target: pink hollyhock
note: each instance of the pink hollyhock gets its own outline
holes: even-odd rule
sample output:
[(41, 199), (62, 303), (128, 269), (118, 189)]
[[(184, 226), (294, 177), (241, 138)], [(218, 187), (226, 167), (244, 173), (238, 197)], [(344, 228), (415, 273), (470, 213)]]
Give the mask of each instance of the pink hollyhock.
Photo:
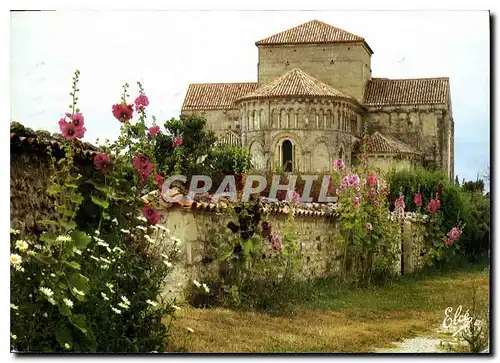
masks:
[(150, 136), (154, 136), (160, 131), (160, 127), (156, 125), (157, 126), (154, 126), (150, 128), (149, 127), (148, 134)]
[(141, 95), (140, 95), (136, 98), (135, 103), (136, 111), (142, 111), (145, 107), (149, 105), (149, 101), (147, 96), (143, 94)]
[(367, 221), (366, 226), (367, 231), (371, 232), (373, 229), (373, 227), (371, 223), (369, 221), (368, 223)]
[(160, 220), (160, 216), (158, 212), (152, 207), (150, 205), (146, 205), (143, 210), (143, 216), (148, 220), (149, 224), (154, 225)]
[(367, 184), (370, 186), (374, 186), (376, 184), (377, 180), (377, 176), (374, 174), (370, 174), (370, 175), (367, 179)]
[(336, 159), (334, 162), (333, 166), (335, 170), (339, 170), (344, 168), (345, 166), (345, 165), (344, 161), (340, 159)]
[(352, 202), (355, 207), (358, 207), (360, 203), (360, 199), (359, 197), (355, 197), (353, 200), (353, 202)]
[(173, 142), (173, 146), (176, 147), (178, 146), (182, 146), (183, 142), (183, 138), (179, 136), (175, 138), (174, 138)]
[(449, 231), (447, 235), (450, 239), (455, 240), (460, 237), (461, 233), (461, 232), (456, 226)]
[(281, 250), (282, 237), (279, 235), (274, 235), (271, 239), (271, 246), (273, 250), (277, 252)]
[(111, 171), (111, 161), (110, 157), (105, 154), (100, 153), (102, 154), (99, 154), (95, 155), (94, 159), (94, 163), (97, 169), (99, 170), (103, 173), (107, 173)]
[(133, 166), (135, 169), (140, 171), (144, 165), (146, 165), (151, 162), (150, 161), (149, 159), (146, 155), (140, 154), (137, 155), (137, 156), (133, 158)]
[(63, 117), (59, 122), (60, 129), (63, 137), (70, 141), (73, 140), (78, 137), (81, 133), (81, 131), (72, 123), (67, 123)]
[(417, 193), (416, 193), (414, 197), (414, 201), (415, 205), (417, 205), (419, 207), (423, 206), (422, 205), (422, 196), (420, 192), (419, 192)]
[(163, 188), (164, 180), (164, 179), (160, 174), (156, 173), (155, 175), (155, 179), (160, 190), (161, 189)]
[(356, 186), (360, 184), (360, 178), (358, 174), (354, 174), (350, 176), (349, 181), (349, 185), (354, 186)]
[(454, 240), (450, 238), (448, 240), (447, 238), (444, 242), (446, 245), (451, 246), (453, 244)]
[(66, 117), (68, 117), (77, 128), (79, 127), (83, 127), (84, 125), (84, 119), (83, 115), (79, 112), (76, 112), (72, 114), (70, 113), (66, 113)]
[(112, 106), (112, 110), (114, 117), (123, 123), (131, 119), (132, 119), (133, 113), (133, 105), (129, 105), (122, 103), (120, 104), (116, 104)]
[(394, 203), (395, 207), (403, 211), (404, 211), (405, 207), (404, 197), (402, 194), (400, 197), (396, 199)]
[(427, 206), (427, 210), (430, 214), (434, 214), (435, 213), (439, 210), (440, 206), (440, 201), (435, 199), (431, 199), (433, 200), (430, 200)]

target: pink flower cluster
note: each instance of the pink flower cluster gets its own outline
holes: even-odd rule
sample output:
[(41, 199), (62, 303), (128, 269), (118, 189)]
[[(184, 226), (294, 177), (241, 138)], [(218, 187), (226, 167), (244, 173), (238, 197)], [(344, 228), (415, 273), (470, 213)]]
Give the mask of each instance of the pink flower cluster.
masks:
[(435, 198), (437, 199), (434, 199), (430, 200), (427, 206), (427, 211), (431, 214), (432, 214), (436, 213), (439, 209), (441, 205), (439, 199)]
[(112, 112), (115, 118), (119, 120), (121, 123), (126, 122), (133, 118), (133, 105), (127, 105), (126, 103), (122, 103), (120, 104), (116, 104), (112, 106)]
[(345, 176), (344, 177), (342, 181), (341, 187), (358, 186), (360, 183), (360, 178), (358, 174), (349, 174)]
[(183, 138), (179, 136), (177, 137), (175, 137), (173, 141), (173, 145), (174, 147), (181, 146), (182, 146), (183, 142)]
[(344, 169), (345, 165), (344, 161), (340, 159), (336, 159), (334, 162), (333, 166), (335, 170), (340, 170)]
[(417, 192), (415, 195), (413, 200), (415, 205), (420, 208), (422, 205), (422, 196), (420, 192)]
[(144, 110), (145, 108), (145, 107), (149, 105), (149, 101), (147, 96), (143, 94), (142, 94), (138, 96), (135, 101), (135, 107), (137, 112), (140, 112)]
[(154, 166), (150, 161), (148, 157), (142, 154), (140, 154), (133, 158), (133, 167), (137, 170), (139, 171), (139, 176), (142, 183), (145, 183), (153, 169), (154, 169)]
[(148, 136), (152, 137), (156, 135), (156, 134), (160, 132), (160, 127), (156, 125), (149, 128), (148, 132)]
[[(66, 113), (64, 118), (59, 119), (59, 126), (62, 134), (66, 139), (70, 141), (75, 139), (75, 138), (79, 139), (83, 138), (87, 128), (84, 127), (84, 118), (82, 114), (78, 112), (73, 113)], [(69, 119), (67, 122), (66, 118)]]
[(294, 190), (289, 190), (287, 193), (287, 199), (290, 200), (296, 204), (297, 203), (299, 203), (301, 198), (299, 193), (298, 193)]
[(449, 246), (453, 244), (457, 238), (458, 239), (461, 236), (462, 232), (461, 230), (456, 227), (454, 227), (447, 233), (448, 238), (444, 240), (445, 244)]

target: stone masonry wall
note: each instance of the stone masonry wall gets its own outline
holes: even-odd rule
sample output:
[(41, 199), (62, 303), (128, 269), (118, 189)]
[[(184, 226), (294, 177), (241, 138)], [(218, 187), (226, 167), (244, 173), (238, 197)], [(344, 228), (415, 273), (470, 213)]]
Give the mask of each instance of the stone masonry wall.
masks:
[[(180, 259), (165, 284), (164, 294), (168, 298), (175, 297), (182, 300), (184, 290), (194, 278), (202, 283), (204, 277), (218, 271), (218, 261), (208, 259), (204, 240), (211, 230), (216, 233), (219, 228), (224, 228), (229, 220), (228, 216), (218, 212), (186, 210), (181, 208), (172, 208), (162, 212), (162, 224), (169, 229), (172, 235), (180, 239), (179, 254)], [(341, 271), (343, 260), (343, 251), (336, 237), (338, 230), (330, 217), (294, 216), (294, 232), (298, 239), (298, 243), (304, 243), (301, 278), (318, 277), (334, 274)], [(422, 241), (421, 232), (418, 228), (411, 229), (411, 224), (406, 224), (405, 229), (405, 272), (412, 272), (419, 266), (418, 257), (420, 253)], [(273, 214), (265, 216), (273, 227), (273, 233), (282, 233), (287, 216), (283, 214)], [(400, 258), (394, 268), (400, 272)], [(414, 246), (413, 239), (417, 242), (418, 246)]]
[(273, 45), (259, 45), (258, 83), (260, 85), (270, 82), (293, 68), (298, 68), (315, 78), (357, 99), (362, 102), (366, 83), (371, 77), (371, 56), (367, 48), (361, 44), (351, 44), (344, 44)]

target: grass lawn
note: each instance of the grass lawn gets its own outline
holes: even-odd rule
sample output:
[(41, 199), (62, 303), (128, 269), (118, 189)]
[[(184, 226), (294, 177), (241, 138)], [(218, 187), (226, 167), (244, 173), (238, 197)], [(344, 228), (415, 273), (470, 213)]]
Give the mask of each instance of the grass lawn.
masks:
[[(340, 290), (324, 284), (313, 289), (308, 296), (295, 304), (294, 314), (282, 316), (273, 316), (264, 313), (218, 309), (198, 309), (185, 307), (180, 311), (172, 329), (171, 352), (185, 349), (189, 352), (251, 352), (255, 353), (274, 352), (335, 352), (339, 353), (362, 352), (371, 352), (378, 348), (390, 347), (392, 342), (431, 331), (443, 323), (445, 309), (450, 305), (454, 310), (461, 304), (464, 311), (472, 306), (472, 285), (478, 286), (476, 300), (485, 307), (489, 299), (489, 271), (482, 268), (475, 268), (438, 276), (412, 276), (401, 278), (397, 281), (379, 288)], [(194, 330), (194, 334), (187, 332), (188, 327)]]

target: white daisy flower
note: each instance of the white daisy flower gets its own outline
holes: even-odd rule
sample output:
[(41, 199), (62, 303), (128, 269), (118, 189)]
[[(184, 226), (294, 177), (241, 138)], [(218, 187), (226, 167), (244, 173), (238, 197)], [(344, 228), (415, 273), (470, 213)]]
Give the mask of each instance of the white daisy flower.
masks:
[(102, 257), (100, 258), (101, 260), (102, 261), (108, 264), (112, 264), (110, 263), (112, 262), (107, 259)]
[(157, 303), (153, 301), (148, 299), (147, 301), (146, 299), (146, 303), (148, 303), (148, 304), (153, 306), (154, 307), (158, 306), (157, 305)]
[(95, 236), (94, 235), (94, 240), (98, 242), (106, 242), (104, 240), (99, 237)]
[(98, 241), (97, 244), (104, 247), (109, 247), (109, 244), (103, 241)]
[(51, 273), (50, 275), (51, 277), (55, 277), (57, 276), (53, 273)]
[(101, 294), (104, 300), (108, 301), (109, 299), (105, 293), (103, 292), (101, 292)]
[(43, 315), (43, 317), (48, 318), (48, 314), (46, 311)]
[(204, 283), (203, 282), (202, 286), (206, 293), (209, 293), (210, 291), (209, 287)]
[(12, 340), (16, 340), (17, 339), (17, 335), (10, 333), (10, 336)]
[(141, 230), (145, 232), (147, 231), (147, 228), (143, 226), (136, 226), (136, 228)]
[(50, 288), (42, 287), (41, 286), (39, 290), (40, 290), (44, 295), (48, 297), (52, 297), (54, 293), (53, 292)]
[(94, 233), (95, 235), (99, 236), (100, 235), (100, 231), (99, 230), (95, 230)]
[(58, 242), (63, 242), (61, 243), (70, 242), (72, 241), (71, 237), (67, 236), (65, 236), (61, 235), (56, 238), (57, 243)]
[(84, 292), (77, 289), (78, 288), (73, 287), (73, 292), (78, 295), (83, 296), (86, 294)]
[(124, 303), (129, 306), (130, 306), (130, 301), (126, 298), (128, 297), (122, 296), (121, 295), (121, 299), (123, 302)]
[(124, 251), (118, 247), (114, 247), (112, 251), (120, 254), (124, 253)]
[(111, 309), (117, 314), (121, 314), (121, 310), (115, 308), (111, 306)]
[(114, 292), (113, 288), (114, 286), (114, 285), (110, 283), (106, 283), (106, 285), (113, 294)]
[(49, 299), (48, 297), (48, 301), (53, 305), (56, 305), (56, 301), (51, 297)]
[(65, 343), (64, 348), (67, 350), (71, 349), (71, 346), (67, 343)]
[(10, 263), (13, 265), (18, 265), (22, 263), (22, 259), (20, 255), (16, 254), (11, 254), (10, 257)]
[(130, 234), (130, 230), (125, 229), (121, 229), (119, 230), (123, 233)]
[(74, 304), (70, 299), (64, 298), (63, 297), (63, 301), (66, 305), (67, 306), (70, 308), (72, 308)]
[(193, 280), (193, 284), (197, 287), (200, 288), (201, 286), (201, 285), (197, 280)]
[(29, 248), (29, 244), (26, 241), (22, 240), (17, 240), (15, 244), (16, 248), (21, 251), (24, 251), (28, 249)]
[(117, 305), (125, 310), (126, 310), (130, 307), (122, 302), (118, 303)]
[(96, 261), (100, 261), (100, 259), (92, 255), (89, 257)]
[(34, 247), (36, 249), (42, 249), (42, 246), (39, 244), (35, 244)]
[(78, 255), (81, 255), (82, 253), (82, 251), (75, 247), (73, 247), (73, 252)]
[(20, 231), (15, 229), (10, 229), (10, 234), (14, 234), (15, 235), (20, 234)]
[(100, 268), (104, 270), (107, 270), (109, 267), (109, 265), (103, 264), (105, 265), (100, 265)]
[(173, 266), (172, 263), (171, 263), (168, 261), (164, 260), (163, 263), (169, 268), (171, 268)]
[(145, 217), (141, 215), (142, 216), (139, 216), (136, 218), (140, 221), (147, 222), (147, 219)]
[(10, 307), (14, 310), (18, 310), (18, 306), (17, 306), (14, 304), (10, 304)]
[(35, 252), (31, 250), (27, 251), (27, 254), (30, 256), (36, 256), (36, 252)]

